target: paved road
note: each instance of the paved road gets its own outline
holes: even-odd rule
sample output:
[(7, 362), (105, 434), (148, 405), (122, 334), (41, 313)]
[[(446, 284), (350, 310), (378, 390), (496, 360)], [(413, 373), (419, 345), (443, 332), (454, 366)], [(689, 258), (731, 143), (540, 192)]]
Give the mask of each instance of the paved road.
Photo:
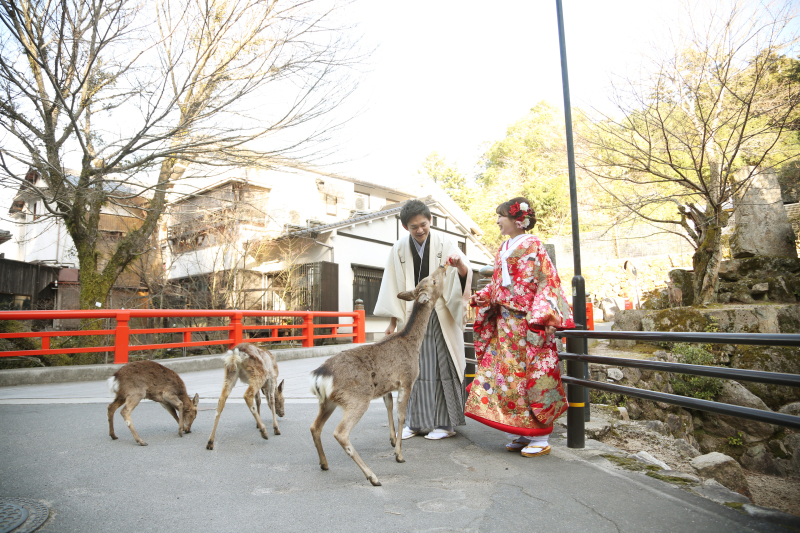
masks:
[[(372, 487), (331, 436), (340, 415), (334, 413), (322, 437), (331, 468), (321, 472), (308, 430), (317, 408), (306, 387), (308, 371), (321, 363), (321, 359), (282, 362), (287, 394), (286, 417), (280, 421), (282, 434), (263, 441), (244, 405), (230, 402), (221, 419), (214, 452), (204, 448), (213, 420), (213, 406), (221, 388), (222, 370), (183, 374), (190, 393), (199, 392), (203, 400), (193, 433), (179, 439), (175, 422), (160, 406), (145, 401), (132, 414), (138, 430), (149, 446), (137, 446), (118, 414), (116, 420), (117, 442), (107, 437), (106, 404), (110, 401), (104, 382), (0, 388), (0, 496), (39, 499), (51, 509), (51, 517), (41, 532), (231, 532), (259, 530), (332, 532), (365, 530), (398, 531), (655, 532), (712, 532), (781, 531), (779, 527), (637, 473), (614, 469), (596, 448), (583, 451), (567, 450), (564, 437), (554, 435), (552, 455), (532, 460), (504, 451), (502, 435), (471, 421), (453, 438), (437, 442), (416, 438), (404, 441), (405, 464), (394, 462), (382, 401), (373, 403), (353, 433), (353, 444), (382, 481), (383, 487)], [(242, 385), (233, 394), (241, 399)]]

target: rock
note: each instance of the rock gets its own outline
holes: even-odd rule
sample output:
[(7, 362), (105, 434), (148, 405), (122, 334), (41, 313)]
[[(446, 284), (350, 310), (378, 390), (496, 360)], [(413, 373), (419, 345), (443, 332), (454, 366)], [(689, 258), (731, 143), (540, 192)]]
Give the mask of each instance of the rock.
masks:
[(762, 520), (766, 520), (775, 524), (783, 526), (789, 530), (800, 531), (800, 517), (773, 509), (750, 504), (744, 504), (741, 510), (749, 515)]
[(714, 479), (710, 479), (705, 481), (700, 485), (692, 488), (691, 490), (701, 496), (721, 504), (732, 503), (747, 504), (751, 502), (749, 498), (728, 489)]
[(750, 292), (753, 296), (766, 294), (769, 290), (769, 283), (757, 283), (750, 288)]
[(682, 269), (674, 269), (669, 272), (668, 275), (675, 287), (681, 289), (682, 293), (682, 306), (691, 306), (694, 302), (694, 290), (693, 286), (694, 280), (694, 273), (692, 270)]
[(639, 369), (630, 367), (626, 367), (622, 369), (623, 378), (627, 380), (630, 385), (634, 385), (640, 381), (642, 373)]
[(755, 472), (769, 475), (786, 477), (786, 470), (774, 457), (762, 443), (748, 449), (742, 457), (741, 462), (747, 469)]
[[(614, 323), (612, 327), (612, 331), (642, 331), (642, 317), (648, 312), (645, 310), (618, 310), (615, 316)], [(618, 340), (612, 339), (609, 343), (609, 347), (616, 348), (629, 349), (635, 345), (637, 341), (629, 340)]]
[(625, 421), (629, 421), (630, 419), (627, 409), (624, 407), (619, 407), (618, 409), (620, 414), (620, 418)]
[(773, 456), (779, 459), (789, 459), (789, 453), (786, 448), (783, 442), (777, 439), (769, 441), (769, 450)]
[(614, 322), (616, 317), (616, 313), (620, 310), (613, 298), (602, 298), (600, 305), (603, 312), (603, 322)]
[(800, 402), (792, 402), (781, 407), (778, 411), (779, 413), (788, 414), (795, 416), (800, 416)]
[(706, 433), (699, 435), (698, 440), (700, 451), (707, 454), (715, 452), (720, 449), (724, 449), (728, 444), (727, 439), (719, 437)]
[(793, 454), (789, 462), (788, 469), (792, 474), (796, 476), (800, 475), (800, 433), (795, 433), (786, 436), (784, 440), (785, 447)]
[[(745, 442), (751, 442), (765, 440), (773, 435), (775, 428), (770, 424), (742, 418), (722, 415), (714, 415), (722, 422), (734, 429), (734, 435), (723, 434), (722, 436), (734, 436), (739, 430), (745, 434)], [(753, 408), (767, 411), (771, 411), (764, 402), (738, 382), (725, 380), (723, 384), (722, 392), (717, 396), (717, 401), (728, 404)], [(718, 435), (722, 432), (713, 431)]]
[(701, 477), (706, 478), (714, 479), (727, 488), (745, 496), (750, 499), (752, 498), (748, 485), (741, 466), (733, 458), (717, 452), (713, 452), (708, 454), (699, 456), (694, 458), (690, 461), (691, 466), (696, 470)]
[(723, 293), (719, 293), (717, 296), (717, 302), (722, 304), (726, 304), (731, 302), (731, 297), (732, 297), (731, 293), (727, 292)]
[(669, 429), (663, 422), (656, 420), (650, 420), (645, 423), (645, 428), (651, 431), (664, 435), (669, 435), (670, 433)]
[(686, 440), (682, 439), (675, 439), (675, 446), (680, 454), (684, 459), (691, 459), (700, 456), (701, 454), (699, 451), (689, 444)]
[(614, 381), (619, 381), (623, 379), (623, 373), (620, 369), (616, 368), (609, 368), (607, 371), (607, 377)]
[(632, 419), (636, 420), (640, 419), (642, 414), (642, 410), (637, 403), (629, 400), (626, 403), (626, 407), (628, 411), (629, 415)]
[(673, 414), (670, 414), (666, 416), (665, 424), (672, 435), (682, 432), (683, 426), (681, 419), (678, 415)]
[(746, 183), (749, 178), (748, 186), (739, 188), (734, 198), (734, 214), (735, 228), (730, 240), (731, 253), (734, 258), (743, 258), (757, 256), (796, 258), (795, 235), (784, 208), (777, 174), (771, 169), (755, 169), (751, 167), (744, 167), (737, 172), (736, 183)]
[(664, 462), (657, 459), (647, 452), (645, 451), (640, 451), (633, 455), (634, 458), (647, 464), (658, 466), (664, 470), (671, 470), (671, 468)]
[(593, 420), (589, 422), (586, 422), (584, 426), (585, 436), (588, 439), (600, 439), (609, 433), (611, 429), (611, 424), (605, 421), (597, 421)]
[(670, 307), (668, 293), (666, 289), (656, 289), (648, 294), (646, 299), (642, 303), (642, 308), (646, 310), (656, 310), (665, 309)]

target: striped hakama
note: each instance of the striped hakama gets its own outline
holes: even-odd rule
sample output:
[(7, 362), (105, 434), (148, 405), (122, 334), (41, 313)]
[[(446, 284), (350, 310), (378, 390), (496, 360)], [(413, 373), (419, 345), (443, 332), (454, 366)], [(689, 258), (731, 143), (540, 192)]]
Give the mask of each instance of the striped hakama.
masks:
[(434, 310), (431, 315), (420, 351), (420, 374), (412, 389), (407, 409), (406, 425), (412, 429), (426, 431), (439, 427), (465, 425), (463, 389), (446, 344), (438, 317)]

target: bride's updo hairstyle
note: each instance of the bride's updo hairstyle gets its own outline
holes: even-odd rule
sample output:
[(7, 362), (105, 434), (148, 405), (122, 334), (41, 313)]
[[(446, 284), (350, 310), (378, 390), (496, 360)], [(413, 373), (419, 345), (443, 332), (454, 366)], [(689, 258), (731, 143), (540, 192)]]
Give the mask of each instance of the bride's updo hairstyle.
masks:
[(532, 230), (536, 223), (536, 217), (535, 212), (529, 201), (523, 197), (516, 197), (499, 205), (496, 210), (496, 214), (506, 217), (515, 221), (516, 227), (526, 232)]

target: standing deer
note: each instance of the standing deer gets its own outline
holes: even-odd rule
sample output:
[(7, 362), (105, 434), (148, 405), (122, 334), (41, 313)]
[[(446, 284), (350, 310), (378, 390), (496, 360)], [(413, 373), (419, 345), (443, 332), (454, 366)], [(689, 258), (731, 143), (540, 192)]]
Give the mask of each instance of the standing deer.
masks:
[(412, 387), (419, 374), (419, 353), (428, 324), (429, 317), (442, 293), (446, 266), (441, 266), (428, 277), (421, 280), (414, 290), (401, 292), (397, 298), (414, 302), (410, 318), (402, 331), (390, 335), (375, 344), (357, 347), (337, 354), (311, 373), (311, 390), (319, 400), (319, 412), (310, 430), (318, 453), (321, 470), (328, 470), (328, 463), (323, 450), (320, 436), (324, 425), (338, 405), (344, 409), (343, 418), (334, 431), (334, 436), (348, 455), (355, 461), (372, 485), (380, 486), (378, 479), (356, 451), (350, 441), (350, 432), (367, 410), (371, 400), (382, 396), (388, 412), (390, 441), (395, 450), (396, 461), (402, 463), (401, 436), (394, 427), (392, 391), (398, 391), (398, 431), (402, 430), (405, 422), (407, 405)]
[(668, 298), (670, 307), (676, 306), (678, 307), (682, 306), (682, 290), (674, 286), (674, 282), (672, 280), (668, 280), (667, 283)]
[(131, 419), (131, 413), (143, 398), (160, 403), (178, 423), (179, 429), (178, 434), (191, 433), (191, 426), (196, 417), (199, 395), (195, 394), (193, 399), (189, 399), (184, 382), (177, 373), (153, 361), (144, 360), (128, 363), (107, 380), (109, 389), (116, 397), (108, 406), (109, 435), (114, 441), (118, 438), (115, 434), (113, 424), (113, 415), (120, 406), (124, 404), (121, 413), (136, 442), (142, 446), (148, 445), (138, 434)]
[(260, 393), (263, 392), (266, 397), (268, 405), (272, 412), (274, 434), (279, 436), (280, 432), (276, 416), (284, 417), (284, 411), (283, 380), (277, 385), (278, 369), (276, 361), (270, 352), (248, 343), (243, 343), (228, 351), (223, 359), (225, 371), (223, 389), (218, 402), (213, 428), (206, 447), (209, 451), (214, 449), (215, 434), (219, 420), (227, 399), (238, 378), (249, 386), (244, 394), (245, 402), (255, 418), (259, 431), (264, 439), (268, 439), (267, 427), (263, 424), (260, 413), (261, 399)]

